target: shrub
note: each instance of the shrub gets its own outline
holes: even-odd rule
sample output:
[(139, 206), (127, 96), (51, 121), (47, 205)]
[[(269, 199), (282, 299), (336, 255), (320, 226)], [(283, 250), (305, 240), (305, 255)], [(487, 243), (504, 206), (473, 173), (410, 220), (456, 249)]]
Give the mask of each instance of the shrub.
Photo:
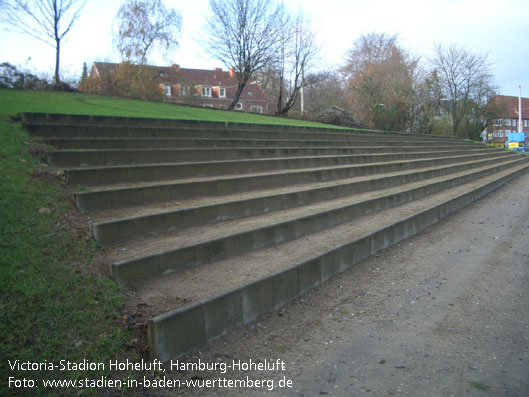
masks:
[(20, 70), (15, 66), (5, 62), (0, 65), (0, 88), (17, 89), (39, 91), (60, 91), (73, 92), (77, 90), (71, 86), (71, 84), (64, 82), (57, 84), (52, 84), (45, 79), (37, 76), (27, 71)]
[(35, 90), (45, 90), (49, 89), (49, 83), (45, 80), (38, 77), (26, 71), (20, 71), (14, 66), (9, 63), (5, 62), (0, 65), (0, 88), (18, 89)]

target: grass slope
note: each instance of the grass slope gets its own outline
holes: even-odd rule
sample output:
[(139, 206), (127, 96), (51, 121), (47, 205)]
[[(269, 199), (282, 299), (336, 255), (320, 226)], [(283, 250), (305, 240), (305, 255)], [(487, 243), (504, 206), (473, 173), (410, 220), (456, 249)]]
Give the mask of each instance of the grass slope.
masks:
[(33, 112), (56, 113), (111, 116), (161, 118), (244, 123), (311, 126), (331, 128), (331, 126), (319, 123), (248, 113), (208, 109), (122, 98), (115, 98), (76, 93), (23, 91), (0, 89), (0, 112), (14, 115), (21, 112)]
[[(71, 206), (62, 191), (60, 182), (50, 183), (38, 180), (33, 175), (38, 162), (27, 150), (31, 146), (29, 137), (18, 125), (8, 121), (6, 115), (2, 113), (0, 120), (0, 343), (0, 395), (42, 394), (66, 394), (67, 390), (44, 390), (41, 383), (43, 379), (76, 379), (80, 377), (101, 375), (100, 370), (91, 373), (49, 371), (45, 370), (27, 371), (12, 370), (11, 365), (17, 360), (21, 362), (43, 363), (50, 362), (58, 364), (61, 359), (77, 362), (87, 359), (97, 363), (117, 356), (123, 352), (127, 334), (125, 330), (115, 325), (123, 299), (117, 286), (111, 281), (84, 275), (80, 269), (84, 266), (89, 266), (95, 248), (84, 239), (72, 236), (61, 216)], [(32, 379), (39, 383), (41, 388), (29, 389), (10, 388), (9, 377), (13, 380)]]

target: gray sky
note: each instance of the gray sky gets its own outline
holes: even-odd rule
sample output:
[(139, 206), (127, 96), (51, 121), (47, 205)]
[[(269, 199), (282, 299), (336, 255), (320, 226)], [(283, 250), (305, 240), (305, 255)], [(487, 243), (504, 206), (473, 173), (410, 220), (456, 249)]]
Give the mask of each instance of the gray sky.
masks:
[[(422, 57), (425, 62), (431, 55), (434, 44), (439, 43), (446, 45), (454, 44), (480, 54), (487, 54), (500, 94), (518, 96), (518, 85), (522, 85), (522, 95), (529, 98), (529, 0), (324, 0), (285, 0), (285, 4), (294, 12), (302, 11), (305, 16), (309, 17), (323, 47), (320, 69), (334, 69), (343, 64), (344, 55), (359, 35), (373, 32), (398, 34), (401, 46), (413, 54)], [(81, 17), (62, 45), (61, 65), (63, 75), (80, 76), (83, 62), (104, 61), (120, 61), (119, 55), (113, 47), (111, 31), (114, 18), (121, 2), (117, 0), (88, 0)], [(206, 69), (225, 66), (207, 55), (195, 40), (201, 37), (202, 20), (209, 9), (208, 0), (164, 0), (166, 6), (180, 10), (182, 17), (182, 30), (180, 40), (180, 48), (171, 59), (165, 60), (159, 56), (153, 56), (153, 63), (160, 64), (177, 63), (184, 67)], [(36, 72), (45, 72), (52, 76), (54, 66), (54, 50), (45, 44), (22, 34), (0, 31), (0, 62), (9, 62)]]

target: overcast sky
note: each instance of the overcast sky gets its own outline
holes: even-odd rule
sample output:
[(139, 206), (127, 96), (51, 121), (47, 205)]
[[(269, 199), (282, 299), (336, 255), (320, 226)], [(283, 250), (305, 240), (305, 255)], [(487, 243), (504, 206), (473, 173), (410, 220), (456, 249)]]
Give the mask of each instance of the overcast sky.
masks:
[[(345, 53), (359, 35), (373, 32), (398, 34), (400, 45), (413, 54), (422, 57), (425, 62), (431, 55), (434, 44), (439, 43), (446, 45), (455, 44), (479, 54), (487, 54), (500, 94), (518, 96), (518, 86), (522, 85), (522, 95), (529, 98), (529, 0), (293, 0), (285, 0), (285, 4), (296, 13), (299, 9), (309, 17), (323, 47), (321, 69), (334, 69), (342, 65)], [(118, 62), (120, 58), (112, 43), (112, 24), (121, 2), (117, 0), (88, 0), (79, 20), (62, 44), (61, 64), (63, 76), (80, 76), (83, 62), (104, 61)], [(179, 49), (169, 61), (155, 55), (152, 62), (160, 65), (176, 63), (183, 67), (206, 69), (225, 66), (208, 56), (196, 42), (201, 36), (202, 22), (209, 9), (208, 0), (164, 0), (165, 5), (180, 10), (182, 17), (182, 28)], [(54, 69), (54, 49), (39, 41), (20, 34), (0, 30), (0, 62), (8, 62), (35, 72), (47, 72), (51, 77)]]

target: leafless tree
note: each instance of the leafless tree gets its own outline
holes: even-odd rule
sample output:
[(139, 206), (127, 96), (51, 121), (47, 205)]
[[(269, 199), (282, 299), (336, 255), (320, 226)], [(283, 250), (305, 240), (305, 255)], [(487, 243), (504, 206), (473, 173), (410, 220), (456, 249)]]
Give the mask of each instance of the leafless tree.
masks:
[(277, 108), (276, 113), (280, 115), (285, 115), (293, 107), (304, 84), (304, 74), (315, 59), (320, 49), (316, 42), (315, 34), (309, 27), (309, 23), (305, 19), (301, 13), (294, 20), (288, 15), (284, 15), (280, 31), (280, 39), (278, 43), (277, 56), (277, 67), (279, 92), (277, 96)]
[[(463, 48), (453, 45), (446, 47), (439, 44), (435, 46), (435, 54), (431, 62), (439, 75), (443, 95), (450, 101), (450, 114), (453, 134), (462, 137), (469, 137), (474, 134), (467, 130), (471, 124), (475, 125), (476, 121), (484, 116), (480, 114), (479, 109), (484, 109), (490, 98), (494, 93), (494, 85), (489, 63), (486, 56), (473, 53)], [(481, 120), (476, 128), (483, 130), (486, 120)]]
[(55, 84), (60, 85), (60, 62), (61, 42), (65, 36), (72, 28), (79, 17), (82, 9), (88, 0), (36, 0), (32, 1), (18, 0), (2, 0), (0, 11), (0, 20), (6, 24), (10, 30), (26, 34), (47, 44), (54, 48), (56, 53), (55, 66)]
[(237, 103), (247, 83), (254, 74), (270, 64), (275, 55), (273, 51), (276, 47), (279, 37), (282, 6), (273, 4), (270, 0), (210, 0), (211, 13), (206, 20), (204, 28), (208, 38), (202, 43), (208, 52), (218, 58), (229, 69), (233, 68), (236, 73), (238, 83), (234, 98), (228, 109), (233, 109)]
[(441, 86), (438, 74), (436, 70), (427, 70), (423, 68), (418, 68), (416, 77), (414, 79), (414, 86), (413, 90), (415, 94), (412, 109), (412, 113), (409, 126), (410, 131), (425, 134), (432, 134), (434, 130), (435, 119), (440, 116), (441, 112), (442, 95)]
[(344, 90), (343, 82), (338, 73), (330, 71), (331, 72), (322, 72), (305, 75), (304, 79), (305, 95), (305, 104), (308, 112), (317, 114), (334, 107), (338, 107), (344, 109), (348, 108), (349, 104)]
[(123, 60), (136, 63), (141, 66), (147, 63), (148, 57), (155, 47), (158, 46), (164, 51), (166, 57), (180, 45), (177, 39), (181, 25), (181, 16), (175, 9), (167, 9), (164, 5), (161, 0), (126, 0), (121, 6), (116, 17), (116, 21), (118, 26), (115, 35), (115, 42), (119, 52), (122, 56)]

